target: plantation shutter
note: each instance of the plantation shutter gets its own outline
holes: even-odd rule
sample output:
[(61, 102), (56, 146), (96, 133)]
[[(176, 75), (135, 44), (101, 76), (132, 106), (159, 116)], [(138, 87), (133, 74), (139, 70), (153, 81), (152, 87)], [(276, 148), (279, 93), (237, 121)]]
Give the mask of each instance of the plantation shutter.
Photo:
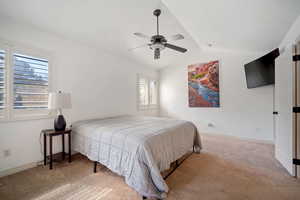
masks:
[(149, 92), (149, 96), (150, 102), (149, 102), (151, 107), (156, 107), (156, 106), (158, 102), (158, 82), (155, 80), (150, 80), (149, 85), (150, 90)]
[(153, 108), (153, 109), (157, 108), (158, 104), (158, 81), (154, 79), (152, 79), (142, 76), (139, 75), (138, 78), (137, 86), (138, 90), (138, 108), (141, 109), (148, 109)]
[(5, 58), (5, 51), (0, 49), (0, 118), (4, 118), (4, 114), (6, 106), (6, 86), (5, 65), (6, 67)]
[(138, 92), (139, 96), (138, 100), (139, 104), (139, 108), (143, 108), (147, 107), (149, 103), (148, 88), (148, 80), (146, 78), (140, 77), (138, 79)]
[(47, 109), (48, 99), (48, 60), (33, 57), (19, 54), (13, 54), (13, 110), (32, 110)]

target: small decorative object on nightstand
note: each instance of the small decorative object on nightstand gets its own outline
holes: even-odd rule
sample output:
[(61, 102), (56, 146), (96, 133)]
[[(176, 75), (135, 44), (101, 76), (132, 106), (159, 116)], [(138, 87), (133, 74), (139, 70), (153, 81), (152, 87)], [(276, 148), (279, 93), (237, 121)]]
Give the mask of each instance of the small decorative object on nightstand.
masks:
[(65, 158), (66, 153), (65, 152), (65, 135), (68, 135), (68, 161), (71, 162), (71, 129), (66, 129), (62, 131), (56, 131), (53, 129), (46, 129), (42, 131), (44, 139), (44, 165), (48, 164), (47, 163), (48, 158), (47, 153), (47, 136), (49, 136), (49, 164), (50, 164), (49, 168), (52, 169), (53, 167), (53, 137), (56, 136), (62, 136), (62, 160), (66, 159)]
[(66, 124), (66, 122), (64, 117), (62, 114), (62, 109), (66, 109), (71, 108), (71, 95), (68, 93), (63, 93), (60, 91), (57, 93), (49, 93), (48, 108), (49, 109), (57, 110), (58, 112), (58, 114), (54, 121), (54, 129), (57, 131), (61, 131), (65, 130)]

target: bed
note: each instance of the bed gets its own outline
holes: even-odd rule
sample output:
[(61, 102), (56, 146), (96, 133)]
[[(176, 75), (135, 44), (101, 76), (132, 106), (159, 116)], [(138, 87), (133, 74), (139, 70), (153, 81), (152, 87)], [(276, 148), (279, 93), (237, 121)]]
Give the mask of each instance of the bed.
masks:
[(192, 150), (199, 153), (201, 149), (201, 140), (196, 128), (191, 122), (167, 118), (131, 116), (119, 116), (109, 118), (85, 120), (72, 124), (73, 148), (76, 151), (86, 156), (91, 160), (100, 163), (116, 173), (124, 177), (127, 184), (134, 189), (145, 198), (155, 198), (162, 199), (166, 197), (169, 189), (162, 176), (161, 172), (170, 168), (170, 164), (183, 156), (188, 152)]

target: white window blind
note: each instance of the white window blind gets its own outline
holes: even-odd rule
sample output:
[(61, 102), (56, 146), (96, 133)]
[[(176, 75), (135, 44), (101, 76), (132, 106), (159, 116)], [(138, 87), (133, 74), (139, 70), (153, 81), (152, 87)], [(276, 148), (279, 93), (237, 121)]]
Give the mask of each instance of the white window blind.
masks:
[(5, 121), (31, 119), (37, 119), (46, 117), (52, 114), (48, 109), (48, 93), (50, 89), (49, 86), (49, 52), (44, 52), (41, 50), (37, 50), (11, 44), (8, 42), (3, 43), (0, 40), (0, 120)]
[(157, 108), (158, 104), (158, 84), (157, 80), (156, 80), (139, 75), (138, 76), (137, 86), (138, 98), (138, 108), (140, 109), (144, 109)]
[(157, 83), (158, 84), (156, 80), (150, 80), (149, 83), (149, 91), (150, 89), (149, 94), (150, 95), (149, 97), (150, 103), (149, 101), (150, 106), (155, 106), (157, 105), (158, 97), (158, 87)]
[(5, 85), (6, 80), (5, 76), (6, 72), (5, 67), (6, 65), (5, 60), (5, 52), (4, 50), (0, 50), (0, 118), (4, 118), (4, 113), (6, 105), (6, 83)]
[(148, 93), (148, 80), (142, 77), (139, 77), (138, 81), (138, 85), (139, 101), (139, 106), (143, 106), (143, 107), (147, 106), (149, 102), (147, 101), (149, 100)]
[(47, 109), (48, 99), (48, 84), (49, 86), (48, 77), (48, 60), (33, 57), (19, 54), (13, 54), (13, 109), (24, 110), (32, 110)]

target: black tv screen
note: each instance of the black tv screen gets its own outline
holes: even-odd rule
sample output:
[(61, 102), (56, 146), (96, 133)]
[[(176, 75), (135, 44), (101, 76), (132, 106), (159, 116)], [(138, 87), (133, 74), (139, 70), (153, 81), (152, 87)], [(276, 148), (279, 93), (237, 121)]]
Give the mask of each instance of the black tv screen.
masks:
[(247, 88), (254, 88), (262, 86), (274, 84), (275, 82), (275, 58), (279, 56), (279, 50), (278, 48), (260, 58), (257, 59), (249, 63), (244, 65), (245, 71), (246, 76)]

